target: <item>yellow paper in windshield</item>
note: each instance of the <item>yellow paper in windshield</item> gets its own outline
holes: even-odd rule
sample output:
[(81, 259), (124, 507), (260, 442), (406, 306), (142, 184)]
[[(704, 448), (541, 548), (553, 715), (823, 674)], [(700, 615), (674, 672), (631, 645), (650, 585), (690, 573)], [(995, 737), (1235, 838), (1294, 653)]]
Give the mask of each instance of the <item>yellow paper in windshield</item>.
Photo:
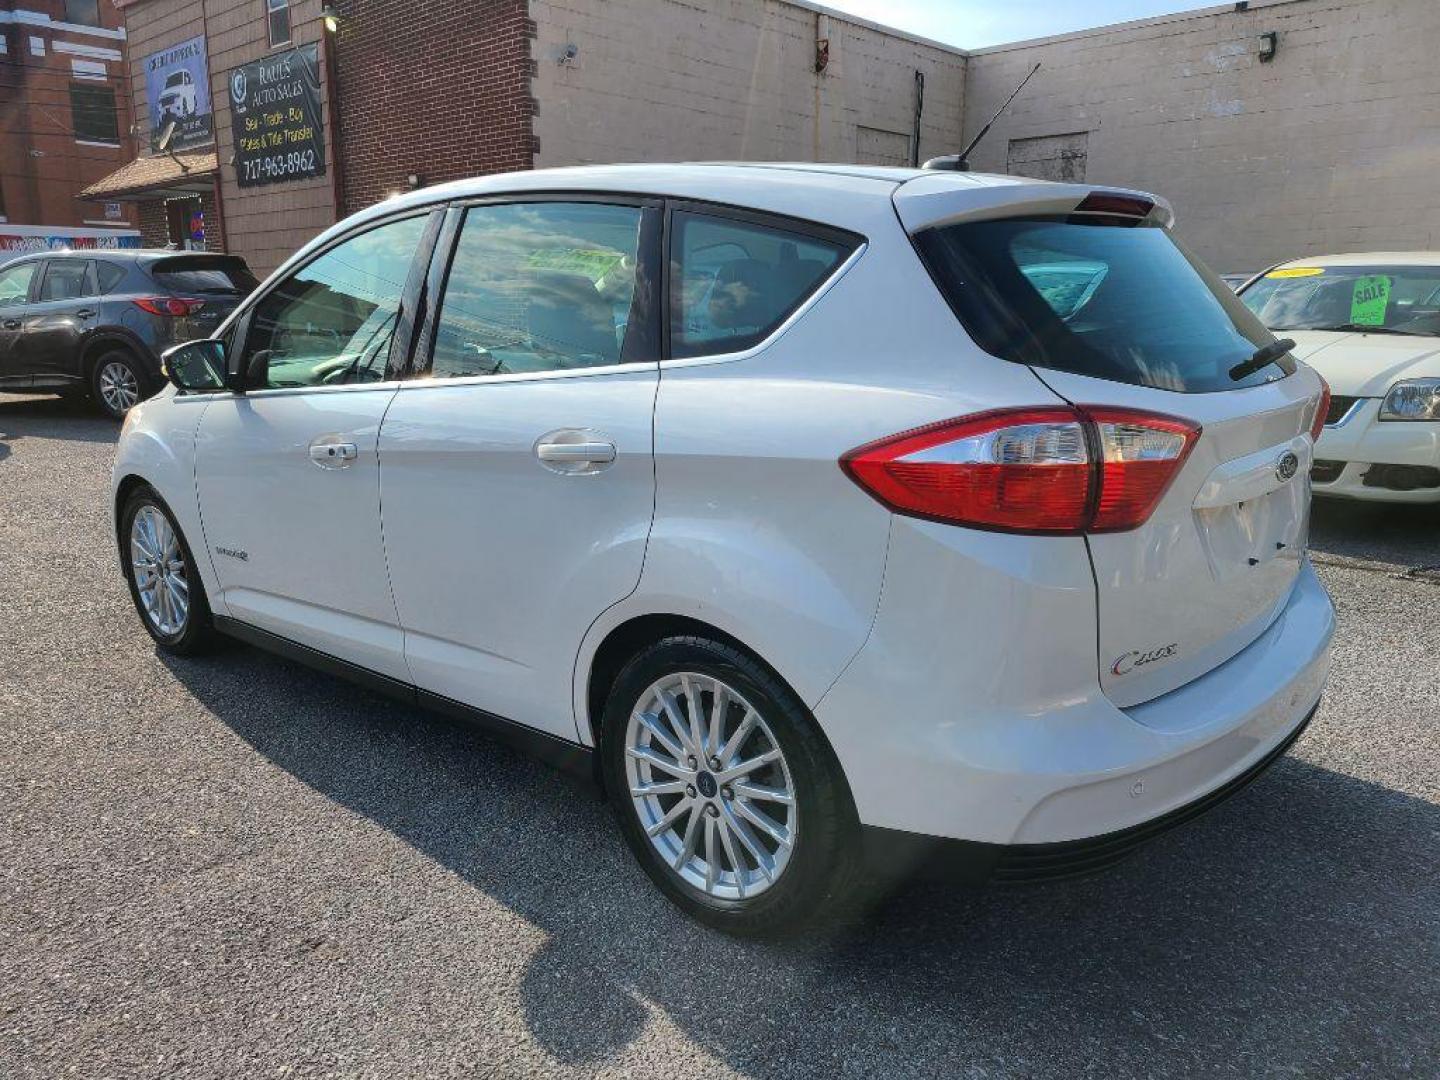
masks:
[(1357, 325), (1380, 326), (1384, 325), (1390, 295), (1391, 281), (1389, 277), (1382, 275), (1372, 275), (1357, 278), (1354, 283), (1351, 306), (1350, 322)]
[(1293, 267), (1270, 271), (1264, 276), (1274, 279), (1299, 278), (1324, 275), (1324, 269), (1317, 267)]

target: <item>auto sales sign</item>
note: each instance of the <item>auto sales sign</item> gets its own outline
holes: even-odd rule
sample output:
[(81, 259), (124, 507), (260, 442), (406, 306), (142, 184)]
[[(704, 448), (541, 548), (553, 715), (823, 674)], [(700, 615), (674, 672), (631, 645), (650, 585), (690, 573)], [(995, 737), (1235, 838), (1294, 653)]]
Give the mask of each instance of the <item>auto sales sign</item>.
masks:
[(235, 147), (235, 167), (239, 186), (247, 187), (325, 175), (324, 144), (320, 95), (318, 45), (308, 45), (233, 69), (227, 80)]
[(175, 122), (175, 132), (166, 150), (180, 150), (210, 144), (214, 137), (213, 114), (204, 36), (198, 36), (144, 57), (146, 91), (150, 122), (151, 152), (159, 152), (161, 136), (171, 122)]

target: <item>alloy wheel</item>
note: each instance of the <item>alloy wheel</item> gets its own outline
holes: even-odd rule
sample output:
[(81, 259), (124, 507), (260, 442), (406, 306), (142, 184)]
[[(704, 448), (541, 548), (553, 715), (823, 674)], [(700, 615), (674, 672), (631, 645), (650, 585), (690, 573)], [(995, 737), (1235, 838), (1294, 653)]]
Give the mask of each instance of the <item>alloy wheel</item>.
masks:
[(133, 519), (130, 538), (131, 562), (135, 584), (145, 616), (159, 634), (169, 637), (183, 633), (189, 617), (190, 599), (188, 572), (178, 533), (163, 512), (153, 505), (143, 505)]
[(733, 900), (750, 899), (773, 886), (788, 866), (797, 841), (797, 810), (794, 784), (782, 749), (762, 715), (737, 690), (714, 676), (682, 671), (662, 677), (646, 690), (630, 713), (625, 737), (626, 777), (637, 818), (655, 851), (687, 883), (712, 897)]
[(106, 405), (117, 414), (122, 414), (139, 402), (140, 396), (140, 388), (137, 376), (129, 365), (118, 359), (105, 364), (100, 370), (97, 381), (99, 392)]

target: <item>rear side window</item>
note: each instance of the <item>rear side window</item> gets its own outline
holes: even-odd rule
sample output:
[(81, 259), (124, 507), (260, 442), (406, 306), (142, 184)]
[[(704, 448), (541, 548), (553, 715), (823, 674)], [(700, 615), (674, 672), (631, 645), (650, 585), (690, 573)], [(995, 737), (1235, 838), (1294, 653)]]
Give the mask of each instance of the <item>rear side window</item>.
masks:
[(89, 262), (82, 260), (58, 260), (50, 262), (41, 285), (39, 302), (76, 299), (88, 295), (87, 285)]
[(164, 259), (150, 266), (151, 276), (160, 286), (169, 291), (194, 295), (245, 295), (254, 289), (258, 283), (243, 260), (235, 257), (198, 257)]
[(1162, 226), (1078, 223), (1064, 218), (1025, 218), (966, 223), (923, 231), (915, 236), (916, 245), (941, 291), (971, 336), (989, 353), (1011, 361), (1120, 382), (1182, 392), (1213, 392), (1259, 384), (1295, 370), (1289, 356), (1235, 381), (1228, 372), (1274, 338), (1228, 287), (1192, 256)]
[(671, 357), (679, 358), (739, 351), (752, 347), (769, 335), (833, 273), (858, 243), (820, 237), (775, 225), (759, 224), (679, 210), (673, 216), (671, 307)]
[(101, 294), (107, 294), (113, 291), (125, 277), (125, 272), (123, 268), (113, 263), (105, 262), (98, 262), (97, 266), (98, 286)]

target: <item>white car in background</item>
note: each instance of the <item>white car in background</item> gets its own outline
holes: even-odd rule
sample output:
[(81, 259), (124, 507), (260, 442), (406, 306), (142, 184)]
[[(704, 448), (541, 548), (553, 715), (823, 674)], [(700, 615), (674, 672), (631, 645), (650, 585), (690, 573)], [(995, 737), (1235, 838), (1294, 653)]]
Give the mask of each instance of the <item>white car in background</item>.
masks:
[(1440, 503), (1440, 252), (1359, 254), (1301, 259), (1273, 268), (1242, 290), (1241, 299), (1271, 330), (1296, 341), (1295, 355), (1319, 371), (1329, 384), (1332, 395), (1322, 435), (1317, 442), (1311, 476), (1315, 493), (1384, 502)]
[(129, 411), (114, 470), (115, 537), (139, 618), (163, 651), (190, 654), (223, 632), (459, 717), (603, 783), (634, 854), (661, 890), (697, 919), (733, 932), (767, 934), (824, 917), (870, 862), (1014, 882), (1090, 873), (1229, 796), (1286, 750), (1315, 711), (1327, 676), (1334, 611), (1306, 555), (1311, 445), (1324, 414), (1323, 383), (1170, 235), (1171, 209), (1153, 196), (973, 174), (809, 165), (601, 167), (506, 174), (427, 189), (365, 209), (305, 246), (208, 339), (167, 353), (171, 389)]

